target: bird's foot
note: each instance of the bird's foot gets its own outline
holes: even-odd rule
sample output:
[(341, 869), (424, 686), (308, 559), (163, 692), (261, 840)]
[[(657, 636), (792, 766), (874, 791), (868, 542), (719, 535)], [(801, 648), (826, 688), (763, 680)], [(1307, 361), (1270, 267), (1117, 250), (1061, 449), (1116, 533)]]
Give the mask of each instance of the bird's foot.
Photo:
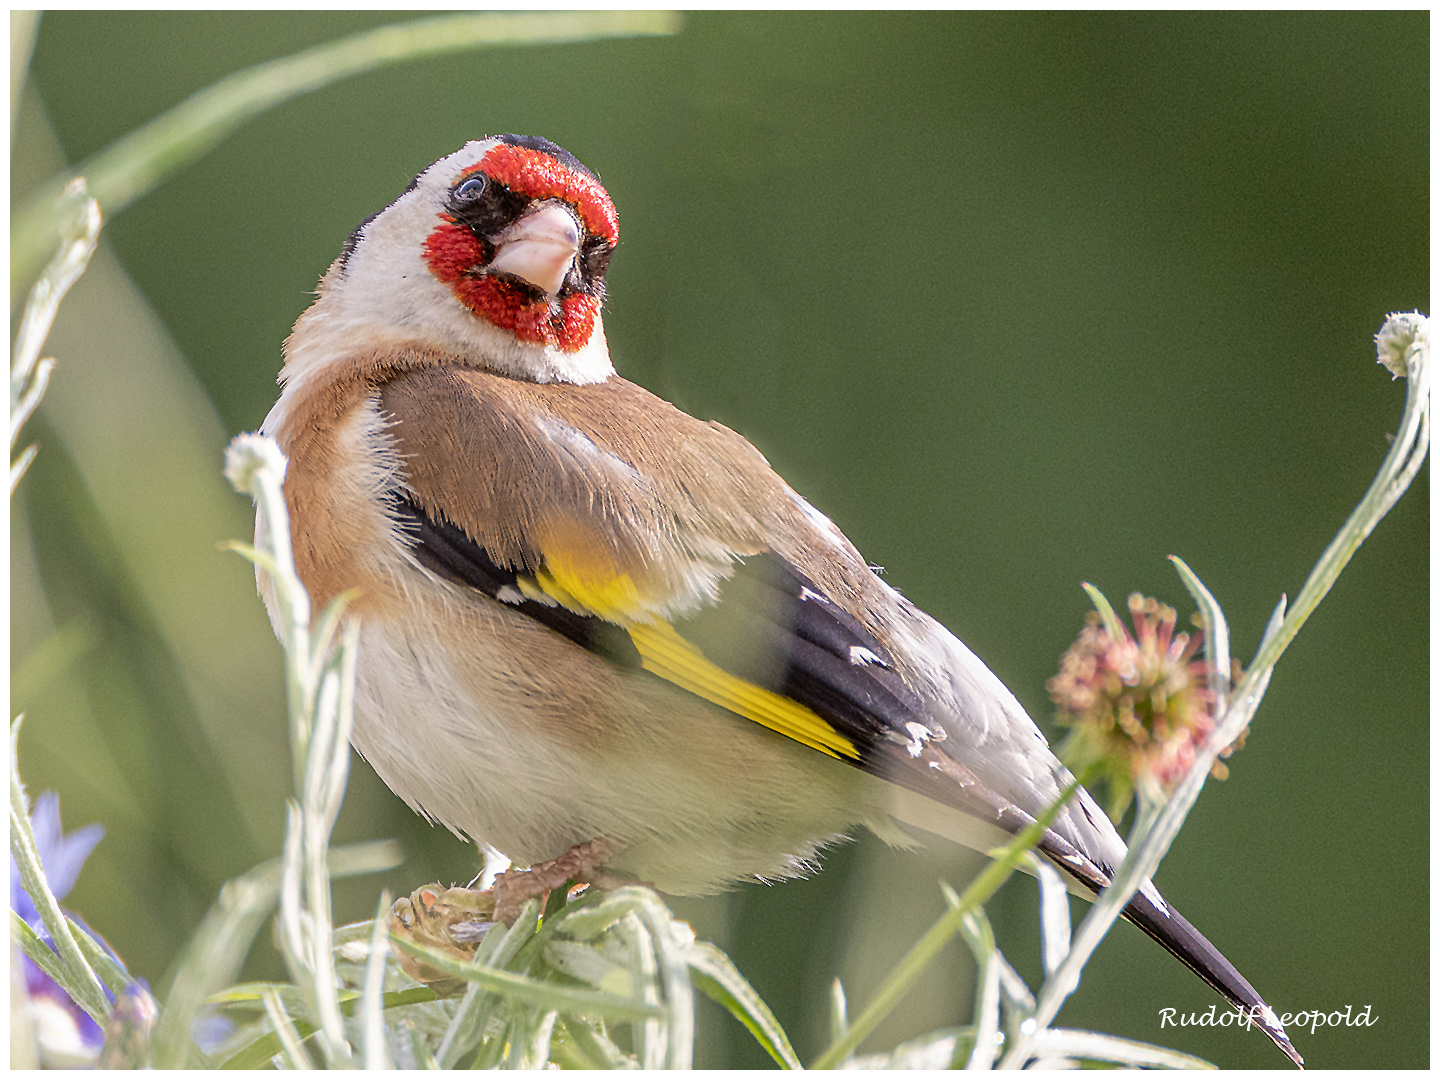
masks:
[(614, 847), (599, 839), (576, 845), (557, 858), (536, 864), (527, 870), (510, 870), (499, 875), (494, 886), (496, 902), (494, 919), (512, 926), (526, 900), (546, 897), (550, 891), (571, 883), (587, 885), (602, 889), (611, 889), (630, 882), (604, 872), (605, 862), (616, 853)]
[[(459, 886), (444, 888), (437, 882), (417, 889), (410, 896), (398, 899), (391, 908), (390, 929), (394, 935), (439, 951), (453, 959), (466, 961), (472, 958), (479, 942), (494, 923), (495, 896), (491, 890), (478, 890)], [(417, 981), (430, 986), (443, 995), (460, 988), (464, 981), (436, 969), (392, 943), (392, 948), (403, 970)]]

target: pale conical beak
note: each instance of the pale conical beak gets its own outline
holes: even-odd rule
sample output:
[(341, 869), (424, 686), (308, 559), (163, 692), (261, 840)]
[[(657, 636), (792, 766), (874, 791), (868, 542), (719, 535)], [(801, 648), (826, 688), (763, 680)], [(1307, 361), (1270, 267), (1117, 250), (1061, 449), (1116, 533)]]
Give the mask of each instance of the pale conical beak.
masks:
[(486, 270), (514, 275), (542, 290), (552, 297), (557, 294), (580, 248), (580, 231), (573, 212), (562, 203), (548, 200), (532, 210), (500, 234), (495, 240), (495, 255)]

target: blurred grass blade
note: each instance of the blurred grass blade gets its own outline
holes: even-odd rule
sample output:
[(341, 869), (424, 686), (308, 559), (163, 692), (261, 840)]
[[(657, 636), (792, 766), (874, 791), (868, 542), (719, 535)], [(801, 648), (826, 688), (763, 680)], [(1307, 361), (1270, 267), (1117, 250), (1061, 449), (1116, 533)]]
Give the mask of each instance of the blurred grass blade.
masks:
[(525, 1038), (517, 1038), (510, 1040), (512, 1067), (528, 1070), (537, 1070), (545, 1068), (549, 1062), (551, 1042), (558, 1019), (558, 1012), (554, 1010), (547, 1010), (530, 1026)]
[[(1035, 1003), (1027, 985), (1006, 959), (1003, 953), (996, 949), (994, 959), (999, 975), (1000, 990), (1007, 1007), (1024, 1012), (1032, 1011)], [(961, 899), (948, 884), (941, 881), (941, 891), (946, 901), (952, 908), (959, 905)], [(967, 923), (961, 922), (961, 932), (968, 944), (971, 939), (967, 930)]]
[[(58, 225), (60, 248), (31, 290), (14, 343), (10, 379), (10, 451), (13, 455), (21, 429), (39, 404), (47, 388), (56, 361), (39, 356), (52, 327), (61, 300), (84, 271), (94, 251), (102, 223), (98, 203), (87, 195), (84, 179), (77, 177), (65, 186), (51, 223)], [(10, 478), (11, 496), (33, 460), (37, 449), (32, 445), (11, 461)], [(47, 244), (53, 241), (47, 230), (39, 241)]]
[(20, 455), (11, 461), (9, 488), (12, 496), (21, 480), (38, 452), (38, 445), (32, 444), (22, 451)]
[(1164, 1047), (1094, 1032), (1065, 1029), (1052, 1029), (1045, 1032), (1037, 1045), (1037, 1051), (1041, 1056), (1079, 1058), (1089, 1061), (1112, 1063), (1133, 1068), (1215, 1069), (1214, 1065), (1200, 1058)]
[(9, 16), (10, 47), (9, 52), (11, 101), (10, 114), (11, 145), (13, 149), (17, 112), (33, 49), (40, 16), (39, 11), (18, 11), (11, 9)]
[[(696, 942), (689, 951), (688, 959), (693, 985), (728, 1011), (749, 1030), (761, 1047), (783, 1068), (800, 1069), (802, 1065), (781, 1025), (767, 1005), (724, 952), (709, 942)], [(841, 1039), (847, 1029), (844, 1017), (844, 995), (837, 979), (832, 992), (833, 1009), (839, 1021), (831, 1025), (835, 1040)]]
[(597, 12), (444, 15), (376, 28), (239, 71), (192, 95), (176, 107), (125, 136), (65, 176), (44, 185), (14, 216), (11, 237), (11, 283), (28, 281), (49, 242), (47, 237), (56, 199), (72, 175), (84, 174), (94, 196), (111, 217), (173, 172), (208, 152), (246, 121), (294, 97), (366, 71), (406, 61), (477, 48), (578, 42), (610, 37), (674, 34), (679, 28), (679, 15), (669, 11)]
[(837, 976), (831, 983), (831, 1005), (829, 1033), (832, 1044), (844, 1038), (849, 1029), (848, 1005), (842, 981)]
[(389, 911), (392, 901), (390, 891), (382, 890), (369, 943), (364, 985), (359, 1005), (361, 1041), (364, 1067), (368, 1069), (389, 1069), (391, 1065), (386, 1036), (386, 1027), (383, 1014), (385, 1006), (384, 979), (387, 960), (390, 952), (388, 942)]
[(35, 372), (44, 343), (49, 334), (61, 301), (85, 269), (95, 249), (101, 225), (101, 215), (97, 201), (88, 194), (85, 180), (77, 176), (66, 183), (57, 195), (59, 202), (45, 217), (38, 243), (46, 250), (59, 238), (59, 249), (31, 290), (13, 348), (10, 381), (11, 437), (12, 451), (23, 417), (17, 422), (16, 411)]
[[(263, 994), (270, 989), (280, 994), (288, 1009), (293, 1009), (290, 994), (296, 1004), (302, 1001), (297, 988), (287, 983), (254, 982), (233, 985), (208, 997), (206, 1003), (263, 1011)], [(382, 995), (382, 1009), (388, 1009), (438, 1000), (434, 990), (424, 985), (403, 990), (387, 991)], [(354, 1015), (362, 994), (352, 990), (343, 990), (342, 995), (342, 1010), (347, 1016)]]
[(889, 1051), (855, 1058), (850, 1068), (857, 1070), (874, 1071), (923, 1070), (932, 1071), (949, 1070), (957, 1058), (963, 1059), (969, 1056), (974, 1040), (973, 1028), (963, 1027), (936, 1031), (902, 1044)]
[(537, 980), (516, 973), (457, 960), (447, 954), (392, 935), (391, 942), (402, 951), (423, 960), (430, 966), (445, 974), (464, 979), (488, 991), (509, 999), (561, 1010), (569, 1014), (599, 1014), (611, 1019), (640, 1020), (660, 1015), (662, 1011), (658, 1006), (608, 993), (575, 989)]
[(407, 1028), (410, 1038), (412, 1055), (419, 1068), (434, 1071), (440, 1070), (440, 1065), (429, 1043), (416, 1025), (407, 1021)]
[(872, 1001), (852, 1024), (845, 1038), (833, 1043), (810, 1067), (815, 1070), (833, 1068), (856, 1048), (894, 1008), (926, 967), (957, 932), (966, 914), (984, 904), (1009, 877), (1025, 854), (1039, 842), (1046, 828), (1081, 785), (1083, 778), (1071, 781), (1051, 806), (995, 855), (994, 859), (963, 892), (958, 900), (903, 957), (882, 984)]
[[(478, 1019), (485, 992), (478, 984), (472, 982), (467, 988), (451, 1023), (447, 1028), (435, 1051), (437, 1066), (441, 1068), (453, 1068), (456, 1061), (479, 1041), (479, 1030), (482, 1025)], [(474, 1038), (468, 1037), (471, 1031), (475, 1032)]]
[(155, 1066), (159, 1069), (188, 1067), (192, 1048), (191, 1027), (212, 988), (232, 982), (261, 924), (275, 903), (279, 886), (280, 869), (278, 860), (272, 860), (225, 884), (190, 941), (166, 999), (155, 1039)]
[(66, 915), (66, 921), (82, 953), (105, 985), (117, 995), (126, 987), (136, 979), (116, 961), (86, 928), (80, 925), (72, 918)]
[(85, 1002), (93, 1000), (85, 985), (76, 979), (72, 970), (35, 932), (18, 914), (11, 910), (11, 929), (12, 941), (48, 976), (98, 1023), (104, 1025), (107, 1011), (94, 1012)]
[(304, 1007), (304, 999), (299, 989), (290, 983), (254, 982), (230, 987), (209, 997), (207, 1003), (264, 1011), (264, 1000), (267, 993), (277, 994), (287, 1013), (293, 1014)]
[(552, 1053), (563, 1068), (614, 1069), (633, 1067), (633, 1062), (610, 1040), (582, 1020), (568, 1023), (563, 1018), (559, 1024), (563, 1034), (552, 1048)]
[[(1001, 1012), (1000, 957), (990, 924), (982, 909), (976, 909), (967, 913), (961, 924), (961, 933), (975, 957), (978, 965), (975, 1010), (974, 1036), (965, 1065), (966, 1070), (991, 1070), (997, 1052)], [(957, 1040), (957, 1057), (962, 1049)], [(952, 1066), (958, 1067), (959, 1061), (953, 1061)]]
[(30, 898), (58, 952), (58, 960), (66, 975), (65, 986), (72, 999), (102, 1025), (111, 1008), (101, 981), (82, 953), (44, 875), (29, 817), (29, 807), (18, 771), (18, 739), (22, 719), (17, 717), (12, 725), (10, 751), (10, 848), (18, 870), (21, 884)]
[(10, 688), (12, 709), (22, 711), (46, 689), (72, 670), (82, 658), (95, 649), (102, 638), (93, 618), (85, 614), (79, 614), (69, 619), (32, 649), (12, 668)]
[(1040, 900), (1039, 908), (1042, 939), (1042, 965), (1047, 977), (1056, 970), (1069, 952), (1071, 940), (1071, 929), (1068, 891), (1062, 878), (1051, 863), (1032, 854), (1028, 858), (1039, 884)]
[(280, 1045), (283, 1056), (293, 1069), (314, 1069), (313, 1063), (304, 1049), (302, 1037), (291, 1018), (286, 1012), (279, 996), (272, 991), (266, 991), (263, 997), (265, 1011), (271, 1022)]
[[(280, 859), (269, 860), (223, 886), (217, 898), (189, 942), (168, 993), (155, 1038), (155, 1068), (186, 1068), (192, 1049), (191, 1026), (215, 988), (232, 984), (259, 928), (277, 902), (281, 876)], [(334, 877), (376, 872), (396, 866), (403, 860), (398, 845), (390, 840), (332, 848), (328, 865)]]
[(656, 1054), (661, 1067), (674, 1070), (687, 1070), (691, 1067), (694, 1038), (694, 1010), (689, 955), (696, 942), (689, 926), (675, 919), (656, 894), (647, 889), (630, 889), (621, 894), (648, 930), (656, 969), (657, 989), (663, 990), (664, 1013), (656, 1022), (661, 1048)]
[[(267, 992), (274, 992), (290, 1012), (303, 1002), (296, 988), (288, 984), (264, 984), (252, 983), (233, 987), (208, 999), (213, 1004), (225, 1004), (264, 1011), (264, 1003)], [(263, 1068), (281, 1049), (279, 1036), (272, 1030), (235, 1052), (218, 1067), (225, 1070), (243, 1070)], [(385, 992), (382, 1006), (387, 1009), (437, 1000), (434, 991), (424, 986), (400, 991)], [(315, 1031), (312, 1026), (302, 1021), (294, 1025), (302, 1040), (307, 1038)], [(347, 1015), (351, 1014), (357, 998), (352, 997), (343, 1005)]]
[(628, 941), (632, 985), (638, 987), (642, 1001), (657, 1007), (655, 1015), (636, 1019), (631, 1022), (632, 1038), (637, 1047), (640, 1068), (646, 1070), (662, 1069), (667, 1063), (665, 1037), (665, 1012), (660, 1006), (661, 1000), (655, 946), (650, 930), (632, 913), (625, 919)]

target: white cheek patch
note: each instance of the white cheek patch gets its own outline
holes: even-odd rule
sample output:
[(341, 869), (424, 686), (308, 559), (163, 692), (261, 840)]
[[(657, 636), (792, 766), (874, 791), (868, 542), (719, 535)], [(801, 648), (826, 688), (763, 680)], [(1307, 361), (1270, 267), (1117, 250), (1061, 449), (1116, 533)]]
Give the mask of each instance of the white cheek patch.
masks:
[(588, 343), (574, 352), (522, 341), (470, 311), (432, 271), (425, 258), (425, 241), (440, 223), (449, 187), (465, 167), (479, 162), (496, 140), (473, 143), (431, 166), (417, 178), (415, 184), (364, 226), (358, 243), (351, 250), (340, 273), (311, 312), (324, 318), (312, 318), (306, 342), (321, 346), (310, 350), (298, 343), (286, 357), (292, 377), (308, 366), (320, 367), (344, 356), (328, 346), (338, 340), (362, 339), (367, 333), (455, 351), (457, 362), (539, 382), (596, 383), (615, 375), (598, 315)]

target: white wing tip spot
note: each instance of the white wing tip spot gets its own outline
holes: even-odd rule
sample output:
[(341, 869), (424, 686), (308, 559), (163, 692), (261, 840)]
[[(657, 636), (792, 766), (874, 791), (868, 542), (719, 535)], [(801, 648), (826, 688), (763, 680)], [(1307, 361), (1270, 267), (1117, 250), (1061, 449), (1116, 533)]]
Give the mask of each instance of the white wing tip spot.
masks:
[(883, 663), (880, 656), (863, 646), (855, 645), (849, 647), (849, 663), (854, 666), (860, 666)]
[(1170, 910), (1162, 896), (1150, 880), (1147, 879), (1141, 886), (1139, 891), (1155, 904), (1163, 913), (1168, 915)]
[(905, 726), (911, 737), (906, 748), (911, 757), (917, 757), (921, 754), (924, 744), (932, 738), (933, 734), (927, 726), (917, 722), (909, 722)]

